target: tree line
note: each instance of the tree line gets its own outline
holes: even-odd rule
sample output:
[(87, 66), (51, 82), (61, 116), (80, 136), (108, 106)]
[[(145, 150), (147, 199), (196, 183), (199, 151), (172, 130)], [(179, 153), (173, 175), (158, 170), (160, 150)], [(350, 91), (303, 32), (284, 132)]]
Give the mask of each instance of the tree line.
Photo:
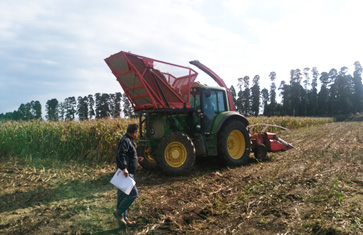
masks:
[[(256, 75), (252, 80), (252, 86), (250, 86), (250, 78), (247, 76), (238, 79), (238, 94), (233, 85), (230, 89), (235, 102), (235, 108), (242, 114), (248, 116), (253, 115), (258, 116), (261, 112), (266, 116), (283, 116), (287, 115), (292, 116), (333, 116), (337, 117), (357, 113), (363, 112), (363, 97), (362, 72), (362, 67), (359, 61), (354, 62), (354, 70), (353, 75), (348, 73), (348, 67), (344, 66), (339, 70), (333, 68), (328, 72), (319, 72), (317, 68), (292, 69), (290, 72), (290, 79), (289, 84), (282, 80), (278, 88), (275, 82), (277, 75), (275, 72), (271, 72), (269, 76), (271, 83), (269, 89), (265, 88), (261, 90), (259, 84), (260, 76)], [(277, 96), (278, 90), (281, 97), (281, 102), (277, 103)], [(318, 84), (319, 80), (321, 85), (319, 92), (318, 90)]]
[[(75, 120), (77, 116), (80, 121), (93, 119), (96, 118), (113, 118), (120, 117), (122, 112), (124, 117), (131, 117), (134, 115), (132, 107), (126, 95), (119, 92), (112, 94), (102, 93), (96, 93), (95, 95), (79, 96), (78, 98), (72, 97), (65, 98), (63, 102), (59, 102), (56, 98), (51, 99), (46, 102), (45, 109), (45, 118), (50, 121), (62, 121)], [(17, 121), (22, 120), (27, 121), (37, 119), (42, 119), (42, 107), (39, 101), (32, 101), (26, 104), (21, 104), (18, 110), (0, 115), (0, 121), (12, 120)]]
[[(266, 116), (343, 116), (355, 113), (363, 112), (363, 103), (362, 66), (357, 60), (354, 64), (354, 70), (353, 75), (348, 73), (348, 68), (344, 66), (339, 70), (333, 68), (328, 72), (319, 72), (317, 68), (292, 69), (290, 72), (290, 79), (289, 83), (282, 80), (278, 88), (275, 82), (277, 75), (274, 71), (268, 75), (271, 82), (269, 89), (264, 88), (261, 91), (259, 83), (261, 77), (257, 74), (252, 80), (252, 86), (250, 86), (250, 78), (247, 76), (238, 79), (237, 90), (232, 85), (230, 91), (234, 100), (236, 110), (244, 115), (249, 116), (262, 114)], [(55, 98), (47, 101), (45, 107), (45, 118), (50, 121), (67, 120), (74, 120), (77, 116), (80, 121), (96, 118), (113, 118), (120, 117), (122, 112), (124, 117), (132, 117), (134, 113), (130, 102), (125, 94), (119, 92), (112, 94), (102, 93), (97, 93), (93, 95), (74, 97), (68, 97), (61, 103)], [(18, 110), (0, 115), (0, 120), (30, 120), (42, 118), (42, 109), (39, 101), (32, 101), (26, 104), (21, 104)], [(281, 102), (277, 102), (277, 98), (278, 92), (281, 98)], [(318, 90), (318, 85), (319, 81), (321, 85), (320, 90)]]

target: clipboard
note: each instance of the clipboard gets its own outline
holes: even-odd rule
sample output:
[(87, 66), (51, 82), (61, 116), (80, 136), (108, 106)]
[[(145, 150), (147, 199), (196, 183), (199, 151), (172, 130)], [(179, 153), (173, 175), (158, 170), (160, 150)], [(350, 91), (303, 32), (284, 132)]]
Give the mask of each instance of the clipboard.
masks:
[(118, 168), (110, 182), (112, 184), (122, 191), (126, 194), (129, 195), (133, 187), (135, 186), (136, 182), (130, 176), (126, 177), (124, 175), (121, 169)]

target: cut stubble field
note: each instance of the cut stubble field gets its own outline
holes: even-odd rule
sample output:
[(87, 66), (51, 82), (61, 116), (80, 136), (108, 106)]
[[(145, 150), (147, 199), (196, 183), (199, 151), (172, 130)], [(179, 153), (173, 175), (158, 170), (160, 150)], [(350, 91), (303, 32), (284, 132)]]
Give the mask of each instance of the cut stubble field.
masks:
[(249, 164), (234, 169), (218, 166), (218, 159), (199, 158), (195, 167), (188, 176), (178, 177), (166, 177), (162, 173), (139, 170), (135, 176), (140, 195), (130, 209), (130, 217), (138, 222), (136, 227), (120, 229), (112, 215), (116, 202), (116, 190), (109, 182), (115, 170), (115, 165), (106, 163), (97, 165), (73, 162), (66, 163), (58, 161), (46, 166), (27, 159), (11, 157), (0, 157), (0, 233), (9, 234), (182, 234), (295, 234), (303, 233), (324, 234), (356, 234), (363, 233), (362, 225), (363, 221), (363, 122), (347, 122), (343, 123), (331, 123), (301, 128), (280, 133), (279, 136), (293, 144), (296, 148), (286, 152), (270, 154), (270, 161), (258, 162), (251, 156)]

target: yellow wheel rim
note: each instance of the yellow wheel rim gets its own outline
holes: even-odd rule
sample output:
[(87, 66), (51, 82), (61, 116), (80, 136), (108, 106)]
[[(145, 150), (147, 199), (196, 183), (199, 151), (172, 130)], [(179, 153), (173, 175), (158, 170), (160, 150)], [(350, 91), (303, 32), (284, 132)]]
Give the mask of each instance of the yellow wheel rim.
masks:
[(148, 147), (147, 146), (144, 150), (144, 157), (150, 162), (155, 163), (156, 161), (150, 154), (150, 148)]
[(227, 142), (227, 148), (228, 152), (231, 157), (232, 158), (236, 160), (240, 159), (243, 155), (245, 151), (245, 139), (242, 133), (238, 130), (233, 130), (228, 137)]
[(175, 141), (168, 144), (165, 150), (165, 159), (168, 165), (176, 168), (182, 166), (185, 162), (187, 157), (187, 153), (186, 149), (182, 143)]

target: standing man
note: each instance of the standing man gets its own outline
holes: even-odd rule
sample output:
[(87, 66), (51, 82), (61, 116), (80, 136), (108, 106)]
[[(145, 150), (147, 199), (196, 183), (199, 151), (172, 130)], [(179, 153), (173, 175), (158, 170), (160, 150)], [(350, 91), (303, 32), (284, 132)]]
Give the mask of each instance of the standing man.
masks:
[[(143, 159), (142, 157), (138, 158), (135, 146), (135, 142), (134, 142), (138, 135), (138, 124), (129, 124), (127, 129), (127, 133), (123, 136), (118, 146), (116, 158), (117, 168), (121, 169), (125, 177), (129, 176), (133, 178), (138, 166), (138, 161), (142, 161)], [(128, 196), (118, 188), (117, 195), (117, 210), (113, 214), (117, 220), (118, 224), (124, 226), (129, 225), (133, 225), (137, 222), (128, 220), (127, 214), (127, 210), (138, 196), (138, 191), (135, 185)]]

